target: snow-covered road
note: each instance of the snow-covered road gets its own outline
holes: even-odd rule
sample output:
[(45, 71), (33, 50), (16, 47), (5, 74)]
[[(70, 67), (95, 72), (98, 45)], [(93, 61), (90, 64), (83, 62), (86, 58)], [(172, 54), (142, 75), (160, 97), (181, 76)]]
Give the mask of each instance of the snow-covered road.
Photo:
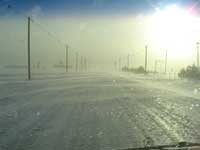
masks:
[(20, 81), (14, 80), (0, 81), (0, 150), (82, 150), (99, 150), (118, 149), (134, 147), (139, 147), (147, 145), (157, 145), (168, 144), (180, 141), (200, 142), (200, 98), (193, 96), (181, 93), (181, 89), (172, 88), (165, 82), (159, 82), (137, 77), (133, 75), (129, 75), (113, 73), (70, 73), (59, 78), (40, 79), (29, 81)]

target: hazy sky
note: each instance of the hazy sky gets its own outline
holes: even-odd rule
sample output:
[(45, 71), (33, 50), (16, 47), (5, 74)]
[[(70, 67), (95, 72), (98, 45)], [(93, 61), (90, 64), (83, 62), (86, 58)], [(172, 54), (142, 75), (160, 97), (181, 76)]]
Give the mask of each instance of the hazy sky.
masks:
[[(71, 62), (74, 62), (75, 52), (79, 52), (82, 55), (88, 58), (89, 62), (93, 64), (109, 65), (113, 65), (113, 62), (121, 56), (125, 65), (127, 53), (134, 54), (131, 60), (134, 66), (143, 65), (144, 59), (144, 46), (147, 42), (146, 23), (149, 17), (154, 13), (156, 8), (162, 8), (171, 4), (175, 4), (181, 7), (188, 8), (195, 7), (195, 12), (198, 12), (198, 0), (161, 0), (163, 1), (155, 0), (56, 0), (0, 0), (0, 54), (0, 64), (21, 64), (26, 63), (27, 23), (25, 16), (30, 15), (36, 22), (31, 24), (31, 43), (32, 63), (36, 63), (38, 60), (45, 64), (50, 63), (54, 64), (61, 60), (64, 61), (65, 43), (70, 44), (70, 54)], [(149, 53), (149, 65), (153, 71), (153, 68), (155, 59), (162, 59), (164, 56), (164, 52), (156, 50), (152, 47)], [(191, 53), (191, 57), (181, 60), (178, 65), (179, 66), (185, 65), (189, 63), (193, 63), (193, 53)], [(176, 61), (178, 62), (179, 58), (170, 60), (172, 64)]]

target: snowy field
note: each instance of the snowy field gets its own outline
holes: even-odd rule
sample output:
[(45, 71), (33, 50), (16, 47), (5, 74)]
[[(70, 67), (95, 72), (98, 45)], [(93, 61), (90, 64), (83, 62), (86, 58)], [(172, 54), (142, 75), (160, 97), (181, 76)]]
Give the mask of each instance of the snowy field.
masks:
[(155, 80), (154, 78), (124, 73), (114, 73), (94, 72), (92, 73), (70, 73), (34, 75), (32, 81), (26, 81), (26, 74), (16, 76), (0, 75), (0, 150), (91, 150), (99, 150), (118, 149), (134, 147), (139, 147), (147, 145), (155, 145), (170, 144), (181, 141), (196, 142), (200, 142), (200, 94), (199, 96), (200, 86), (197, 82), (176, 80), (172, 81), (166, 81)]

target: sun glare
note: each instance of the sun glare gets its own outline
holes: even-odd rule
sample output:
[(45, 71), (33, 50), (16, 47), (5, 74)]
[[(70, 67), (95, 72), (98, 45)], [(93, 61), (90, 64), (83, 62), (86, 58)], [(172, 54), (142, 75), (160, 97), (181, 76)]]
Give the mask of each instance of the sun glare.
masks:
[(156, 12), (153, 16), (149, 17), (147, 25), (147, 37), (148, 43), (150, 43), (153, 47), (159, 51), (162, 49), (166, 49), (170, 51), (171, 53), (171, 57), (178, 58), (178, 57), (182, 58), (185, 57), (192, 56), (194, 49), (194, 45), (198, 39), (200, 32), (200, 23), (199, 19), (195, 16), (194, 16), (188, 11), (175, 5), (171, 5), (173, 6), (169, 6), (162, 10), (156, 8)]

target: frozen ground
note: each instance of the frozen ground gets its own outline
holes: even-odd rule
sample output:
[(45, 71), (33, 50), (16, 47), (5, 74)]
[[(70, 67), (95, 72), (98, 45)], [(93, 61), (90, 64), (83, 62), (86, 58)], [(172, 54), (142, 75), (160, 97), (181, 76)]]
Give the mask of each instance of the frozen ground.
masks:
[(155, 80), (150, 77), (138, 76), (121, 73), (70, 73), (67, 75), (52, 75), (45, 79), (41, 76), (36, 77), (31, 81), (22, 80), (23, 78), (4, 76), (0, 76), (0, 150), (74, 150), (92, 150), (96, 149), (99, 150), (118, 149), (132, 147), (138, 147), (148, 145), (168, 144), (180, 141), (200, 142), (200, 103), (199, 88), (197, 83), (182, 81), (159, 81)]

